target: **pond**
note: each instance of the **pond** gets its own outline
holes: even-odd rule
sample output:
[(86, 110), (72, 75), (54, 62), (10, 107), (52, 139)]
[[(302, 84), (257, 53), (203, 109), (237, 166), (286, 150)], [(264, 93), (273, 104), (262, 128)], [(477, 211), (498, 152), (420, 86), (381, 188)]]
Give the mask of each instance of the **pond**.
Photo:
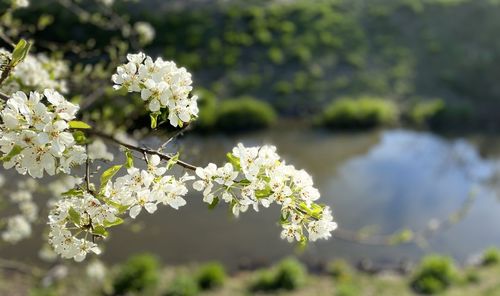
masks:
[[(463, 137), (444, 137), (426, 132), (403, 130), (393, 130), (353, 133), (328, 133), (290, 125), (267, 131), (235, 136), (217, 136), (205, 137), (189, 134), (175, 144), (192, 163), (205, 164), (210, 161), (222, 163), (225, 153), (240, 141), (248, 145), (268, 143), (276, 145), (280, 154), (296, 167), (306, 169), (313, 177), (322, 194), (322, 202), (332, 207), (335, 219), (343, 230), (378, 235), (389, 234), (408, 228), (419, 231), (429, 228), (432, 223), (456, 213), (471, 196), (475, 197), (464, 217), (449, 227), (418, 243), (393, 246), (374, 246), (348, 241), (334, 234), (334, 239), (313, 243), (303, 252), (279, 238), (280, 228), (277, 224), (279, 208), (262, 209), (259, 213), (249, 211), (236, 219), (231, 217), (225, 204), (220, 204), (215, 210), (208, 210), (199, 193), (194, 192), (187, 196), (188, 205), (178, 211), (161, 207), (155, 215), (141, 214), (135, 223), (113, 229), (104, 249), (103, 260), (116, 263), (135, 253), (150, 252), (157, 254), (166, 264), (178, 264), (214, 260), (220, 261), (231, 267), (265, 264), (293, 254), (310, 263), (324, 262), (336, 258), (344, 258), (353, 261), (368, 259), (378, 262), (396, 262), (416, 259), (426, 253), (436, 252), (450, 255), (462, 261), (492, 245), (500, 245), (500, 203), (497, 196), (500, 183), (498, 176), (500, 153), (499, 138), (489, 135), (478, 135)], [(0, 249), (1, 257), (36, 262), (36, 253), (41, 243), (39, 236), (11, 247), (6, 245)], [(152, 146), (162, 143), (159, 138), (150, 138), (145, 141)]]

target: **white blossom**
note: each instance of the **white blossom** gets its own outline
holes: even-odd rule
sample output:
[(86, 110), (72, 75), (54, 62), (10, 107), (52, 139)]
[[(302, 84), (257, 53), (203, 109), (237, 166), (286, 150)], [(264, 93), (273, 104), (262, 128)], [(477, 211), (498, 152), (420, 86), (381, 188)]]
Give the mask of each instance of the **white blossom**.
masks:
[(106, 145), (102, 140), (98, 139), (97, 138), (94, 142), (88, 145), (88, 157), (92, 160), (97, 160), (99, 159), (107, 161), (113, 161), (114, 157), (113, 154), (108, 151)]
[[(41, 91), (44, 89), (55, 89), (63, 93), (68, 93), (67, 83), (65, 79), (68, 76), (69, 70), (68, 66), (65, 61), (49, 58), (44, 54), (28, 54), (25, 59), (12, 70), (8, 79), (4, 82), (0, 88), (3, 91), (7, 93), (12, 93), (21, 90), (34, 90)], [(6, 57), (9, 61), (12, 58), (11, 53), (0, 47), (0, 56)], [(29, 2), (25, 0), (14, 0), (20, 3), (22, 2), (27, 3)], [(17, 7), (22, 7), (18, 5)]]
[(93, 260), (87, 265), (86, 269), (86, 273), (88, 277), (94, 280), (101, 282), (105, 279), (107, 271), (106, 267), (101, 261), (97, 260)]
[(139, 38), (139, 42), (144, 45), (146, 45), (150, 43), (154, 40), (155, 36), (155, 29), (149, 23), (145, 22), (136, 22), (134, 25), (134, 29), (137, 33)]
[[(32, 92), (28, 96), (23, 92), (15, 92), (7, 101), (5, 108), (0, 113), (0, 117), (3, 122), (0, 126), (0, 151), (6, 155), (13, 154), (4, 161), (4, 169), (14, 168), (21, 174), (28, 174), (35, 178), (41, 178), (45, 173), (53, 175), (59, 172), (70, 173), (72, 166), (82, 164), (86, 158), (85, 152), (83, 147), (75, 143), (73, 136), (69, 131), (68, 121), (74, 119), (79, 107), (67, 101), (56, 91), (47, 88), (44, 93)], [(47, 99), (46, 103), (43, 98)]]
[(174, 62), (170, 61), (164, 61), (159, 57), (155, 61), (150, 57), (142, 53), (127, 55), (128, 63), (118, 67), (116, 72), (112, 77), (115, 89), (125, 88), (130, 92), (139, 92), (148, 109), (156, 115), (164, 109), (168, 109), (168, 117), (170, 124), (176, 127), (182, 126), (198, 116), (197, 96), (190, 96), (192, 89), (192, 82), (191, 75), (184, 67), (178, 68)]
[(237, 216), (241, 213), (247, 211), (250, 207), (258, 212), (260, 206), (269, 207), (273, 202), (281, 206), (281, 222), (283, 229), (280, 237), (291, 242), (296, 241), (304, 242), (306, 239), (304, 227), (307, 231), (309, 240), (314, 241), (321, 238), (328, 238), (337, 225), (333, 220), (330, 209), (315, 203), (320, 197), (319, 191), (315, 188), (311, 177), (305, 170), (298, 170), (282, 161), (274, 146), (267, 145), (260, 147), (246, 147), (242, 144), (238, 144), (228, 156), (229, 162), (219, 168), (211, 162), (206, 168), (197, 168), (196, 173), (198, 180), (193, 183), (193, 189), (203, 191), (204, 201), (210, 204), (221, 200), (231, 205), (233, 214)]
[(106, 223), (116, 221), (118, 212), (116, 208), (103, 203), (89, 193), (85, 192), (78, 196), (62, 199), (57, 202), (49, 213), (49, 224), (50, 228), (49, 237), (49, 244), (53, 247), (55, 252), (65, 258), (72, 258), (76, 261), (79, 262), (85, 259), (87, 254), (91, 252), (98, 254), (101, 252), (98, 246), (92, 239), (95, 235), (102, 235), (97, 229), (104, 229)]
[(23, 215), (15, 215), (7, 219), (7, 225), (6, 229), (2, 234), (2, 239), (7, 242), (11, 243), (15, 243), (21, 240), (30, 236), (31, 234), (31, 226), (29, 222)]
[(165, 164), (162, 166), (160, 158), (156, 155), (150, 155), (148, 158), (148, 168), (144, 170), (136, 168), (129, 168), (126, 175), (119, 177), (113, 182), (109, 182), (104, 190), (104, 196), (114, 203), (118, 204), (127, 208), (131, 218), (136, 218), (144, 209), (149, 213), (154, 213), (157, 209), (158, 204), (168, 205), (176, 210), (187, 203), (183, 197), (187, 194), (188, 190), (184, 182), (194, 179), (187, 174), (178, 179), (171, 175), (166, 175), (167, 169)]

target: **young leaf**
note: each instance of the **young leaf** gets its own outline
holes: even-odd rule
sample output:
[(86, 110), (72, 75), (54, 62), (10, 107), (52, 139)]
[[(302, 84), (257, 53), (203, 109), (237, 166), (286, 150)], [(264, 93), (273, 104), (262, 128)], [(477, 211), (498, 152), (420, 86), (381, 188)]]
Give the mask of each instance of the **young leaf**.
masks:
[(126, 149), (125, 152), (126, 160), (125, 167), (128, 168), (132, 168), (134, 165), (134, 161), (132, 153), (129, 149)]
[(92, 233), (93, 235), (97, 235), (103, 237), (107, 237), (108, 235), (108, 233), (105, 227), (100, 225), (98, 225), (93, 228)]
[(23, 148), (17, 145), (15, 145), (8, 154), (0, 158), (0, 161), (4, 161), (5, 162), (9, 161), (14, 157), (19, 154), (20, 154), (23, 149)]
[(123, 165), (115, 165), (106, 170), (101, 176), (101, 190), (102, 190), (114, 175), (121, 169)]
[(239, 170), (241, 169), (240, 162), (239, 158), (236, 157), (231, 153), (230, 152), (226, 154), (226, 156), (229, 162), (233, 165), (234, 169)]
[(80, 214), (73, 208), (71, 206), (68, 212), (70, 219), (75, 225), (80, 225), (81, 221), (81, 219)]
[(177, 152), (167, 163), (167, 169), (171, 169), (177, 162), (179, 158), (179, 153)]
[(67, 197), (71, 197), (82, 196), (83, 194), (83, 190), (74, 188), (62, 193), (62, 196)]
[(21, 39), (17, 44), (14, 49), (12, 54), (12, 58), (10, 64), (11, 68), (16, 66), (25, 59), (30, 49), (31, 45), (30, 43), (23, 39)]
[(209, 204), (208, 208), (212, 210), (213, 209), (216, 207), (219, 202), (219, 197), (215, 197), (212, 202), (213, 203)]
[(270, 187), (268, 185), (266, 188), (261, 190), (257, 190), (255, 191), (255, 195), (257, 199), (262, 198), (264, 198), (270, 196), (272, 193), (272, 191)]
[(82, 131), (77, 130), (72, 133), (73, 135), (73, 137), (76, 143), (80, 145), (83, 145), (88, 143), (87, 139), (85, 135)]
[(115, 218), (117, 219), (112, 222), (111, 222), (107, 220), (104, 221), (104, 226), (106, 227), (110, 227), (119, 225), (123, 223), (124, 221), (124, 220), (120, 218)]
[(86, 123), (82, 121), (69, 121), (68, 123), (70, 128), (73, 129), (91, 129), (92, 127)]
[(151, 128), (154, 129), (157, 127), (157, 123), (158, 117), (160, 113), (156, 112), (152, 112), (154, 113), (150, 113), (151, 124)]

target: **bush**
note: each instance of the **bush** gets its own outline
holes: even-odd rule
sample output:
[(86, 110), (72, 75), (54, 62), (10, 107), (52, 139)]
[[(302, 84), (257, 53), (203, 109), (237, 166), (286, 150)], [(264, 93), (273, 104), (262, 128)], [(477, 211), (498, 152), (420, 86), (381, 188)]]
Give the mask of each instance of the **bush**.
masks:
[(269, 103), (250, 98), (242, 98), (239, 99), (223, 101), (220, 105), (216, 125), (218, 129), (228, 132), (233, 132), (259, 129), (267, 127), (276, 122), (276, 113)]
[(360, 292), (360, 288), (357, 286), (353, 284), (342, 284), (338, 286), (337, 287), (335, 295), (336, 296), (356, 296), (361, 294)]
[(408, 116), (412, 123), (418, 126), (425, 126), (429, 125), (439, 117), (444, 111), (446, 106), (444, 101), (440, 99), (425, 101), (416, 103), (410, 110)]
[(417, 292), (427, 294), (432, 294), (442, 292), (457, 280), (457, 273), (453, 262), (451, 258), (436, 255), (432, 255), (424, 258), (413, 277), (411, 284), (412, 288)]
[(443, 100), (438, 99), (434, 100), (416, 103), (408, 112), (408, 118), (410, 122), (418, 126), (426, 126), (433, 129), (452, 128), (458, 126), (462, 127), (468, 123), (472, 118), (473, 109), (469, 105), (462, 103), (446, 104)]
[(352, 274), (351, 266), (345, 260), (339, 259), (341, 260), (336, 260), (332, 262), (328, 265), (327, 272), (337, 281), (347, 281), (351, 278)]
[(166, 291), (165, 296), (193, 296), (198, 294), (199, 292), (198, 284), (196, 283), (195, 279), (188, 275), (182, 274), (175, 277)]
[(345, 128), (354, 129), (369, 128), (379, 126), (394, 124), (398, 118), (398, 111), (396, 106), (393, 102), (381, 99), (368, 97), (363, 97), (355, 99), (346, 98), (337, 100), (330, 104), (323, 113), (320, 119), (321, 124), (329, 128)]
[(113, 281), (113, 286), (115, 294), (123, 295), (127, 292), (142, 292), (155, 287), (158, 282), (158, 268), (159, 264), (155, 256), (147, 254), (132, 256), (120, 269), (117, 275)]
[(290, 258), (282, 261), (275, 267), (271, 270), (267, 270), (259, 272), (251, 287), (251, 291), (273, 291), (282, 289), (287, 290), (294, 290), (304, 285), (307, 276), (307, 272), (304, 266), (297, 260)]
[(202, 266), (198, 272), (197, 279), (198, 285), (202, 290), (206, 290), (215, 288), (219, 287), (223, 285), (226, 278), (226, 273), (224, 267), (219, 263), (208, 263)]
[(487, 266), (495, 265), (499, 263), (500, 261), (500, 252), (498, 248), (496, 248), (492, 247), (492, 248), (487, 249), (483, 255), (482, 260), (482, 265)]

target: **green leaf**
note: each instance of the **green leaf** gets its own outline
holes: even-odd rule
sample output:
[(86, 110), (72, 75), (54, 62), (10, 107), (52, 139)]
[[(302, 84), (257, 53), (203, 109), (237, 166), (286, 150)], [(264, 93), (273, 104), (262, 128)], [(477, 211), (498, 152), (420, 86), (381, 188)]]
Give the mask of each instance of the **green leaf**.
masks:
[(157, 125), (158, 116), (161, 114), (157, 112), (152, 112), (154, 113), (150, 113), (151, 124), (151, 128), (154, 129), (158, 126)]
[(240, 170), (241, 168), (240, 162), (239, 158), (236, 157), (231, 153), (230, 152), (226, 154), (226, 156), (228, 160), (233, 166), (236, 170)]
[(212, 202), (213, 203), (209, 204), (208, 208), (212, 210), (213, 209), (216, 207), (220, 200), (219, 197), (215, 197)]
[(92, 127), (86, 123), (82, 121), (69, 121), (68, 123), (70, 128), (73, 129), (91, 129)]
[(106, 237), (108, 236), (108, 232), (104, 226), (98, 225), (92, 229), (92, 233), (93, 235), (97, 235), (102, 237)]
[(23, 39), (21, 39), (17, 44), (14, 49), (12, 54), (12, 58), (10, 64), (11, 68), (16, 66), (25, 59), (30, 49), (31, 45), (30, 43)]
[(243, 179), (239, 181), (236, 182), (239, 184), (246, 186), (251, 184), (251, 182), (247, 179)]
[(117, 217), (113, 222), (111, 222), (107, 220), (104, 221), (104, 226), (106, 227), (110, 227), (119, 225), (123, 223), (125, 221), (122, 219)]
[(311, 216), (317, 219), (321, 218), (321, 216), (323, 212), (324, 206), (314, 203), (311, 206)]
[(62, 193), (62, 196), (67, 197), (71, 197), (82, 196), (83, 194), (83, 190), (74, 188)]
[(3, 162), (9, 161), (14, 157), (19, 154), (20, 154), (23, 149), (23, 148), (17, 145), (15, 145), (8, 154), (0, 158), (0, 161), (5, 161)]
[(68, 212), (70, 219), (75, 225), (80, 225), (81, 221), (81, 218), (79, 213), (72, 207), (71, 206)]
[(170, 169), (178, 162), (179, 158), (179, 153), (177, 152), (167, 163), (167, 169)]
[(307, 246), (308, 242), (308, 240), (306, 236), (302, 234), (301, 237), (301, 238), (298, 244), (299, 250), (303, 251)]
[(83, 145), (88, 143), (88, 141), (85, 135), (82, 131), (75, 131), (71, 134), (73, 134), (73, 137), (76, 143), (80, 145)]
[(280, 223), (283, 224), (287, 223), (290, 216), (290, 214), (288, 211), (284, 216), (283, 213), (280, 215)]
[(270, 187), (268, 185), (266, 188), (261, 190), (257, 190), (255, 191), (255, 195), (257, 199), (264, 198), (270, 196), (272, 193), (272, 191)]
[(107, 169), (101, 176), (101, 190), (103, 190), (106, 185), (110, 180), (123, 166), (124, 165), (116, 165)]
[(104, 202), (109, 205), (112, 206), (117, 209), (119, 214), (121, 214), (128, 210), (129, 206), (124, 205), (111, 201), (113, 200), (107, 199), (103, 199)]
[(126, 161), (125, 166), (126, 168), (130, 168), (134, 167), (134, 161), (132, 153), (129, 149), (126, 149), (125, 151)]

